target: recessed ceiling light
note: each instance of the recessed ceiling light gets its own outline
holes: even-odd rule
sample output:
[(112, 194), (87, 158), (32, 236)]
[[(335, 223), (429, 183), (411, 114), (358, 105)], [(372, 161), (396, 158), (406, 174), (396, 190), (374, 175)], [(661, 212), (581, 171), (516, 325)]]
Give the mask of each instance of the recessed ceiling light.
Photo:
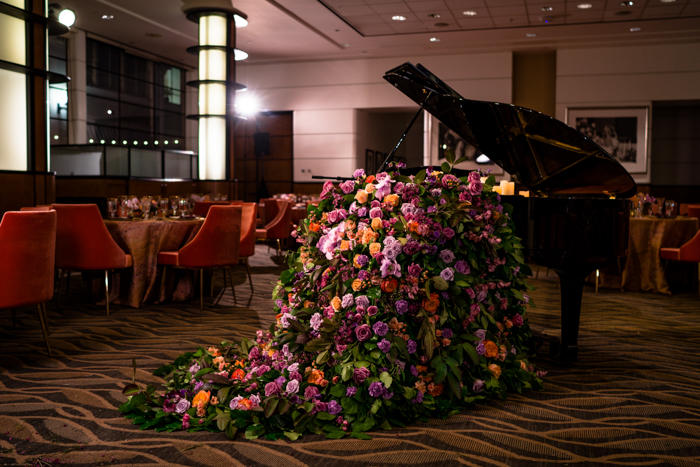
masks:
[(54, 135), (54, 140), (58, 140), (59, 138), (59, 136), (58, 135)]
[(440, 14), (435, 13), (433, 14), (429, 14), (428, 17), (433, 18), (440, 18)]
[(90, 139), (89, 142), (90, 143), (94, 143), (94, 139)]
[(105, 142), (105, 140), (100, 140), (100, 144), (104, 144)]
[(582, 9), (589, 9), (593, 8), (593, 5), (589, 3), (583, 3), (577, 5), (577, 8)]
[(407, 17), (399, 15), (394, 15), (393, 17), (392, 15), (392, 20), (397, 21), (405, 21)]
[(110, 115), (113, 113), (111, 109), (110, 111), (108, 108), (107, 113)]
[(347, 47), (351, 47), (351, 44), (347, 43), (343, 44), (342, 43), (342, 47), (349, 48)]
[(469, 10), (467, 11), (463, 11), (463, 15), (472, 16), (476, 16), (477, 14), (477, 12), (475, 11)]
[(620, 2), (620, 5), (623, 6), (633, 6), (634, 4), (634, 2), (630, 0), (628, 1), (624, 1)]
[(440, 39), (436, 37), (431, 37), (430, 40), (432, 42), (440, 42)]
[(537, 34), (535, 33), (526, 33), (526, 37), (532, 38), (537, 37)]
[(634, 28), (630, 28), (630, 32), (636, 32), (641, 31), (641, 27), (632, 27)]
[(123, 140), (122, 144), (125, 145), (127, 145), (129, 143), (125, 140)]
[(542, 6), (544, 7), (540, 7), (540, 11), (552, 11), (553, 9), (553, 7), (549, 6)]
[(102, 15), (101, 19), (106, 20), (111, 20), (115, 17), (112, 15), (108, 15), (104, 14), (106, 15)]
[(179, 144), (179, 141), (177, 140), (174, 141), (175, 144)]

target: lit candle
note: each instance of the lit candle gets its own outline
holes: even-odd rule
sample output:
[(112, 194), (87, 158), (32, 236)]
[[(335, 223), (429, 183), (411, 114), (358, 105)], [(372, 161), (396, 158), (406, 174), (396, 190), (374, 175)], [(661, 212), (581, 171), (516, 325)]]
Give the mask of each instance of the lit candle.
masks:
[(515, 186), (514, 182), (508, 182), (507, 185), (507, 190), (505, 194), (508, 195), (514, 195), (514, 191)]
[(502, 194), (501, 187), (499, 186), (494, 186), (493, 189), (493, 191), (499, 194)]
[(506, 180), (501, 180), (500, 183), (500, 193), (503, 195), (508, 195), (508, 181)]
[(480, 180), (482, 184), (485, 184), (487, 179), (487, 177), (481, 177)]
[(525, 197), (529, 197), (529, 191), (519, 191), (519, 195)]

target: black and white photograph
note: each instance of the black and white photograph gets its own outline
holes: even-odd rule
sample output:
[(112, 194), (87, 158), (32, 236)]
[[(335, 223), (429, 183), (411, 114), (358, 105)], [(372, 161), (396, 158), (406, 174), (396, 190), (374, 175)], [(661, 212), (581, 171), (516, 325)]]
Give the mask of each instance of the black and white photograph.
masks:
[(619, 162), (631, 173), (642, 173), (646, 171), (647, 108), (623, 108), (619, 109), (567, 109), (567, 124), (573, 127), (598, 145)]

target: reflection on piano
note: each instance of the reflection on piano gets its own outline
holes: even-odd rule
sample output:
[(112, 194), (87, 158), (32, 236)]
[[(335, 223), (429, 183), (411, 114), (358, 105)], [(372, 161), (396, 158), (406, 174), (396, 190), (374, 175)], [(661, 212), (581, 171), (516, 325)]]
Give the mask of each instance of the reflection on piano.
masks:
[[(593, 271), (604, 267), (627, 253), (629, 223), (630, 197), (636, 193), (636, 184), (627, 171), (598, 145), (577, 131), (556, 119), (532, 110), (512, 105), (464, 99), (455, 91), (422, 66), (406, 63), (387, 72), (384, 78), (458, 134), (525, 186), (538, 197), (503, 196), (501, 201), (514, 205), (513, 218), (517, 234), (523, 241), (528, 261), (553, 269), (561, 280), (561, 338), (559, 347), (550, 345), (550, 355), (562, 361), (576, 361), (578, 352), (577, 341), (584, 279)], [(420, 168), (401, 171), (408, 174), (417, 172)]]

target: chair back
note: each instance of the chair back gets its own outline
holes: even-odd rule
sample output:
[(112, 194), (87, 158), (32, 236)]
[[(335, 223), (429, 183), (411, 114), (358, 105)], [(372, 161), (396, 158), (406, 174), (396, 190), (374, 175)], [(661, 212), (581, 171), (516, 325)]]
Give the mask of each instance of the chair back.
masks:
[(202, 201), (200, 202), (195, 202), (192, 214), (196, 216), (202, 217), (206, 217), (211, 207), (217, 205), (229, 205), (232, 203), (229, 201)]
[(687, 206), (687, 211), (688, 217), (691, 217), (700, 218), (700, 204), (691, 204)]
[(193, 240), (179, 250), (179, 265), (183, 267), (198, 268), (210, 268), (234, 265), (238, 264), (241, 235), (241, 228), (242, 206), (211, 206), (203, 225)]
[(691, 240), (686, 243), (680, 247), (679, 258), (677, 258), (681, 261), (696, 262), (700, 262), (700, 231), (698, 231)]
[(126, 254), (117, 244), (108, 231), (100, 214), (98, 207), (93, 204), (52, 204), (57, 214), (56, 257), (56, 268), (72, 270), (108, 270), (124, 268), (127, 264)]
[(52, 210), (51, 206), (45, 205), (39, 205), (41, 206), (27, 207), (22, 207), (19, 211), (26, 212), (44, 212)]
[(276, 217), (280, 209), (279, 204), (285, 201), (272, 198), (268, 198), (260, 200), (265, 204), (262, 211), (262, 216), (263, 225), (270, 224)]
[(258, 208), (257, 203), (243, 203), (242, 205), (241, 238), (239, 252), (239, 257), (248, 257), (254, 255), (255, 250), (257, 211)]
[(0, 309), (20, 307), (50, 301), (53, 295), (54, 281), (54, 267), (56, 240), (57, 214), (54, 210), (42, 212), (6, 212), (0, 223)]
[(269, 223), (265, 226), (266, 238), (271, 239), (283, 239), (288, 237), (291, 233), (291, 225), (292, 203), (287, 201), (280, 200), (278, 201), (279, 211), (276, 217)]

